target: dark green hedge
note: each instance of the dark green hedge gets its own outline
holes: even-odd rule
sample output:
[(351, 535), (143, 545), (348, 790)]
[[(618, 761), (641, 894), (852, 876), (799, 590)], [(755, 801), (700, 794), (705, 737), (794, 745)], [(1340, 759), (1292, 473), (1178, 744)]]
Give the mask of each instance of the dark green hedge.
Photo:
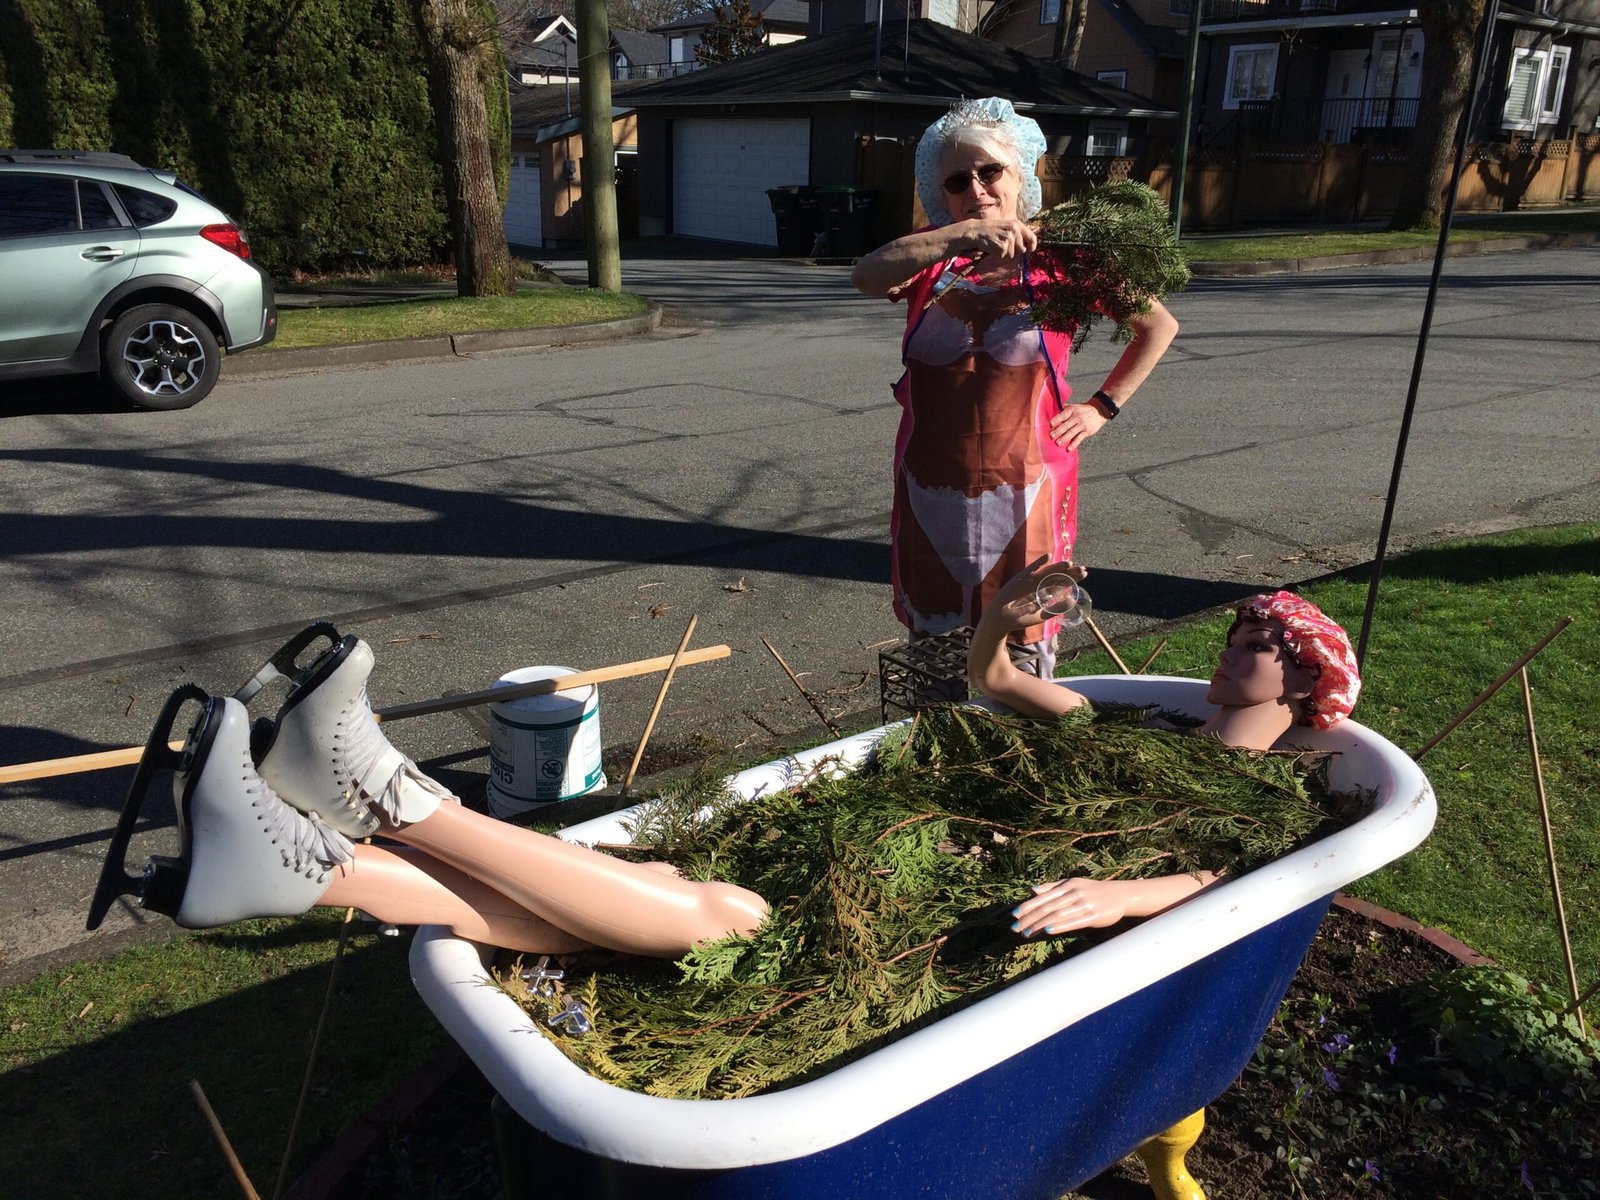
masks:
[[(0, 0), (0, 145), (116, 150), (147, 165), (171, 170), (245, 224), (259, 258), (276, 274), (363, 264), (375, 266), (435, 261), (447, 256), (448, 229), (426, 80), (408, 0)], [(489, 99), (492, 132), (506, 160), (509, 140), (503, 72), (495, 74)]]

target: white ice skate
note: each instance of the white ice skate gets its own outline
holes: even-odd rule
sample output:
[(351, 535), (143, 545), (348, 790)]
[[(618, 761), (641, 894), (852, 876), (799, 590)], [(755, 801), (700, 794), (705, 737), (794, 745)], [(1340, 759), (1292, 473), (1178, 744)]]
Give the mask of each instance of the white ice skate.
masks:
[(352, 839), (372, 835), (384, 822), (393, 827), (422, 820), (453, 795), (388, 742), (375, 720), (365, 686), (374, 663), (370, 646), (349, 634), (297, 678), (265, 743), (258, 746), (258, 771), (280, 797), (303, 812), (314, 814)]
[[(299, 914), (313, 906), (327, 891), (334, 868), (354, 857), (350, 842), (319, 819), (301, 813), (282, 802), (261, 779), (250, 758), (248, 716), (243, 705), (233, 698), (210, 698), (193, 686), (180, 689), (169, 701), (148, 746), (111, 847), (87, 925), (95, 929), (118, 894), (138, 894), (144, 908), (170, 916), (187, 928), (208, 928), (247, 918)], [(179, 857), (153, 856), (140, 879), (127, 875), (122, 865), (128, 839), (154, 770), (172, 766), (181, 846)], [(180, 706), (191, 698), (205, 705), (180, 754), (165, 745)]]

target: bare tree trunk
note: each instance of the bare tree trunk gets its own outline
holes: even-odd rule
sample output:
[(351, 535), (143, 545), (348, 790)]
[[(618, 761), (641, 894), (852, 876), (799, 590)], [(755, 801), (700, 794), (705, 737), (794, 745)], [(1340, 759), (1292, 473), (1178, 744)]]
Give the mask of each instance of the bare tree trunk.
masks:
[(1052, 58), (1070, 69), (1074, 69), (1082, 46), (1090, 0), (1061, 0), (1056, 26)]
[(423, 46), (443, 168), (459, 296), (508, 295), (515, 289), (515, 280), (504, 230), (501, 202), (496, 186), (481, 66), (485, 52), (496, 51), (491, 22), (477, 19), (471, 0), (411, 0)]
[(1476, 33), (1484, 12), (1486, 0), (1432, 0), (1419, 6), (1425, 49), (1419, 106), (1411, 156), (1398, 191), (1396, 207), (1389, 225), (1389, 229), (1438, 229), (1443, 208), (1442, 194), (1451, 164), (1459, 122), (1469, 102), (1468, 89)]

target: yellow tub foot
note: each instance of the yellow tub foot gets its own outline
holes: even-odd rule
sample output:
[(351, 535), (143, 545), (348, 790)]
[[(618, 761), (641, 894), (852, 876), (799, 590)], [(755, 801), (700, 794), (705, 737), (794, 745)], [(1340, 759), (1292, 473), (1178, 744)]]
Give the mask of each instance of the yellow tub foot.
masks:
[(1152, 1189), (1158, 1200), (1206, 1200), (1204, 1191), (1190, 1174), (1185, 1163), (1185, 1156), (1198, 1140), (1204, 1127), (1204, 1109), (1200, 1109), (1144, 1143), (1136, 1150), (1148, 1172)]

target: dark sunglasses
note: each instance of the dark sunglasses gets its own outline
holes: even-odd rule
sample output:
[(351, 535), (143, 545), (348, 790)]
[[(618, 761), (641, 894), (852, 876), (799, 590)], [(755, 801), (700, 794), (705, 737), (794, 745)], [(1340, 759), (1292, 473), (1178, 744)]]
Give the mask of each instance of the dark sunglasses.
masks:
[(955, 173), (942, 180), (942, 187), (948, 194), (958, 195), (968, 190), (971, 180), (976, 179), (982, 186), (991, 187), (1007, 169), (1004, 163), (989, 163), (972, 171)]

